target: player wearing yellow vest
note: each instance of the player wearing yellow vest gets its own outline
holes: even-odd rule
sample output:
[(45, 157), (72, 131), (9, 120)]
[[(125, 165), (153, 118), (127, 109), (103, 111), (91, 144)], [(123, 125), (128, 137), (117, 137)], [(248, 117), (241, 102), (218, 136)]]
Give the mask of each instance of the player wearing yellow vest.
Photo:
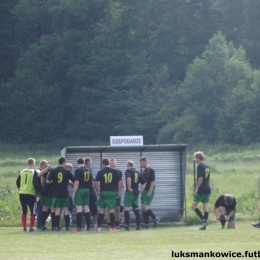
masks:
[(39, 193), (40, 189), (38, 185), (38, 173), (34, 170), (35, 164), (35, 159), (31, 158), (27, 159), (28, 168), (25, 169), (21, 171), (17, 179), (16, 184), (19, 189), (19, 195), (20, 201), (22, 208), (22, 213), (21, 218), (24, 232), (25, 231), (27, 231), (26, 225), (27, 205), (29, 208), (31, 213), (30, 222), (30, 227), (29, 231), (31, 232), (34, 231), (33, 226), (34, 226), (36, 211), (36, 203), (35, 190)]

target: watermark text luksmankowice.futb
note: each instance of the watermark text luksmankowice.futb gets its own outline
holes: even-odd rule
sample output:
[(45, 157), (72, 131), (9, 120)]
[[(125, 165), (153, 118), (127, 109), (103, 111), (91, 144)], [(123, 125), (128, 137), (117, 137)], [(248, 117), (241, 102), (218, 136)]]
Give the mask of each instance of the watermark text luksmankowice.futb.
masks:
[(248, 252), (250, 251), (238, 252), (229, 251), (227, 252), (215, 252), (211, 251), (205, 252), (194, 252), (176, 251), (172, 251), (172, 257), (175, 258), (191, 258), (196, 257), (203, 258), (207, 257), (212, 258), (221, 258), (225, 257), (236, 258), (260, 258), (260, 251), (254, 251)]

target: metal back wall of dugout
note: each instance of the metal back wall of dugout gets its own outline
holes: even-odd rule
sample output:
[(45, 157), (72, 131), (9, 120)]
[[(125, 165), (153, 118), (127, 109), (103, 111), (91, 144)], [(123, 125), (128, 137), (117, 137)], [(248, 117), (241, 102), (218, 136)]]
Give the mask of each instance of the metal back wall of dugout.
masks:
[[(125, 176), (126, 164), (128, 160), (133, 160), (135, 163), (135, 167), (138, 171), (142, 172), (139, 161), (140, 157), (143, 156), (147, 157), (150, 166), (155, 169), (156, 185), (154, 198), (150, 206), (156, 216), (166, 220), (179, 220), (185, 211), (185, 186), (186, 164), (186, 145), (147, 145), (149, 146), (127, 147), (113, 147), (101, 146), (97, 147), (89, 146), (72, 146), (66, 147), (61, 151), (61, 155), (67, 158), (68, 163), (73, 163), (73, 174), (77, 166), (76, 161), (78, 157), (90, 157), (92, 160), (92, 170), (94, 177), (101, 168), (101, 164), (100, 163), (103, 158), (115, 158), (117, 161), (117, 168), (122, 171), (124, 184), (125, 182)], [(124, 197), (124, 193), (122, 189), (121, 194), (121, 204), (123, 207)], [(130, 212), (131, 219), (135, 218), (131, 209)], [(69, 187), (70, 197), (72, 193), (72, 188)], [(139, 195), (139, 208), (141, 205), (141, 200)], [(123, 218), (123, 213), (121, 213), (121, 218)], [(73, 215), (76, 214), (74, 210)]]

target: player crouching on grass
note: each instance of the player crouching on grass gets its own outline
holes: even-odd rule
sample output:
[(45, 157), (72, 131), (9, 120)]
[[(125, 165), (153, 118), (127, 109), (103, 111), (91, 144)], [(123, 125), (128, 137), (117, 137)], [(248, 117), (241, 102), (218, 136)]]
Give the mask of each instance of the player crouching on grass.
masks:
[[(221, 195), (217, 200), (213, 209), (213, 212), (217, 220), (221, 222), (222, 228), (223, 229), (225, 229), (225, 224), (227, 220), (229, 224), (229, 228), (234, 229), (236, 229), (236, 213), (235, 215), (236, 207), (236, 198), (233, 196), (229, 194), (224, 194), (226, 195)], [(219, 214), (221, 215), (218, 215), (217, 210), (219, 207)]]

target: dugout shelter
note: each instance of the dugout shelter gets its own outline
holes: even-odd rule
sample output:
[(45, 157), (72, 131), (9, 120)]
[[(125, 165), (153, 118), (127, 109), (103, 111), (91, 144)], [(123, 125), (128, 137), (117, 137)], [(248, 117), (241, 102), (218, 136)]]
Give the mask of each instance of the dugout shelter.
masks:
[[(67, 162), (73, 164), (73, 175), (77, 166), (76, 162), (77, 158), (81, 157), (85, 158), (89, 156), (92, 160), (92, 172), (94, 177), (101, 168), (101, 160), (104, 158), (114, 158), (117, 162), (117, 168), (121, 170), (123, 174), (123, 181), (125, 182), (124, 174), (126, 169), (126, 164), (128, 160), (133, 160), (135, 163), (135, 168), (142, 173), (142, 169), (140, 167), (139, 159), (143, 156), (147, 157), (150, 166), (155, 169), (156, 177), (155, 195), (151, 205), (151, 207), (155, 215), (166, 221), (180, 220), (180, 219), (186, 211), (185, 206), (185, 186), (186, 164), (186, 144), (172, 144), (170, 145), (150, 145), (121, 147), (111, 146), (66, 146), (61, 152), (61, 156), (64, 156), (67, 160)], [(121, 194), (121, 204), (123, 207), (124, 193), (122, 189)], [(71, 196), (73, 189), (69, 186), (70, 196)], [(130, 209), (131, 218), (134, 218), (134, 215)], [(139, 195), (139, 206), (141, 210), (140, 197)]]

